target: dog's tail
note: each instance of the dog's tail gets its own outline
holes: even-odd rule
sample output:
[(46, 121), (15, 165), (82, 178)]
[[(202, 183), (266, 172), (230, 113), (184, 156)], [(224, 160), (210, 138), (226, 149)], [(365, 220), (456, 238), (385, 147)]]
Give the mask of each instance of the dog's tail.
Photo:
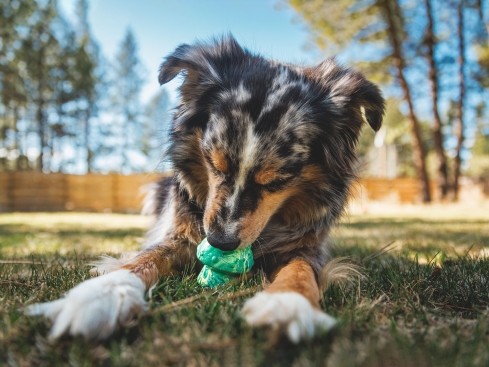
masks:
[(357, 280), (365, 278), (364, 269), (363, 267), (352, 262), (352, 258), (348, 257), (337, 257), (328, 262), (321, 270), (319, 274), (319, 286), (323, 291), (331, 285), (355, 284)]
[(142, 208), (141, 213), (143, 215), (153, 215), (156, 213), (158, 205), (157, 199), (158, 191), (158, 183), (154, 182), (145, 185), (141, 187), (140, 192), (144, 195)]
[(170, 196), (170, 192), (173, 186), (173, 176), (163, 176), (160, 180), (145, 185), (141, 187), (140, 191), (144, 196), (143, 202), (143, 206), (141, 214), (151, 216), (156, 216), (160, 215), (167, 201)]

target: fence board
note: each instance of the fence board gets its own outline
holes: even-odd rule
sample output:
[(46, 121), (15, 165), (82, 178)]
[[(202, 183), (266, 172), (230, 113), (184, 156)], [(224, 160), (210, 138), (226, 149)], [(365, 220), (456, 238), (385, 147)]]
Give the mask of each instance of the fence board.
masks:
[(87, 211), (109, 211), (113, 210), (114, 203), (113, 200), (113, 189), (114, 175), (108, 175), (91, 174), (87, 175), (68, 175), (67, 178), (68, 185), (66, 207), (67, 210)]
[(11, 197), (9, 193), (10, 193), (11, 185), (11, 175), (7, 173), (1, 173), (0, 176), (0, 212), (4, 212), (12, 210), (11, 209)]

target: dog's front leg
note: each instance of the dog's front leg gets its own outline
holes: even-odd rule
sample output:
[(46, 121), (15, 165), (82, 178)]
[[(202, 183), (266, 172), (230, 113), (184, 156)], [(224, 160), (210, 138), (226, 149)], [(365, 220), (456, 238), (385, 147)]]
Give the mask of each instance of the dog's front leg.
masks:
[(49, 337), (55, 339), (66, 333), (73, 335), (81, 335), (88, 339), (103, 339), (111, 335), (119, 326), (131, 326), (139, 315), (143, 314), (147, 308), (145, 297), (146, 292), (154, 286), (159, 278), (170, 275), (182, 269), (184, 265), (190, 263), (195, 257), (195, 246), (189, 243), (179, 243), (175, 247), (175, 242), (171, 241), (165, 245), (161, 244), (145, 250), (131, 260), (123, 261), (112, 259), (110, 272), (101, 275), (84, 281), (66, 293), (63, 298), (48, 303), (36, 304), (27, 307), (27, 313), (31, 315), (43, 315), (54, 322)]
[(278, 332), (285, 332), (292, 342), (297, 343), (301, 340), (312, 338), (318, 329), (329, 330), (335, 325), (336, 320), (319, 309), (319, 289), (312, 267), (303, 260), (297, 258), (281, 268), (272, 278), (272, 282), (264, 291), (257, 294), (245, 303), (242, 312), (247, 322), (253, 327), (270, 327)]

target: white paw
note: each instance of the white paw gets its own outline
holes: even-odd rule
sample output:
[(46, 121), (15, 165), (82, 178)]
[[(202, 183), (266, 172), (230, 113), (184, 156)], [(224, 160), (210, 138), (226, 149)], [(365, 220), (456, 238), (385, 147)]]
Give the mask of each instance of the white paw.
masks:
[(122, 269), (83, 282), (72, 289), (62, 298), (51, 302), (31, 305), (25, 308), (28, 315), (42, 315), (54, 322), (50, 335), (50, 339), (55, 339), (67, 332), (72, 335), (81, 335), (88, 339), (103, 339), (109, 336), (120, 326), (129, 326), (137, 316), (145, 312), (147, 308), (147, 304), (144, 298), (145, 287), (141, 279), (128, 270)]
[(284, 331), (292, 342), (297, 343), (301, 340), (312, 338), (317, 330), (329, 330), (335, 326), (336, 320), (332, 317), (318, 310), (313, 308), (309, 301), (303, 296), (294, 292), (275, 293), (259, 292), (245, 303), (242, 312), (245, 319), (250, 326), (257, 327), (267, 326), (277, 331)]

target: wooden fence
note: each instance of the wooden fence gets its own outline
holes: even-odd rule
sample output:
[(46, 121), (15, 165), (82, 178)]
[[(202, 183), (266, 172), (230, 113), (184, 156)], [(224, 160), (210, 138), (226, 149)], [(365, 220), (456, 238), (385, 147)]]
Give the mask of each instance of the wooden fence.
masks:
[[(146, 184), (153, 182), (159, 178), (162, 174), (120, 175), (113, 174), (107, 175), (92, 174), (84, 175), (46, 174), (34, 172), (0, 172), (0, 212), (18, 211), (22, 212), (45, 211), (88, 211), (101, 212), (105, 211), (120, 212), (137, 212), (141, 209), (142, 195), (141, 188)], [(369, 200), (380, 201), (385, 200), (404, 203), (415, 203), (419, 201), (419, 195), (418, 184), (416, 180), (407, 178), (399, 178), (394, 180), (382, 179), (363, 179), (353, 188), (353, 200)], [(461, 186), (462, 194), (460, 199), (477, 200), (482, 197), (475, 189), (470, 192), (470, 181)], [(436, 188), (432, 183), (432, 192), (436, 198)]]
[(29, 212), (38, 211), (91, 211), (138, 212), (141, 207), (141, 187), (158, 179), (161, 175), (154, 174), (130, 175), (125, 176), (112, 174), (106, 175), (97, 174), (79, 175), (55, 174), (47, 174), (28, 172), (0, 172), (0, 211), (6, 212), (15, 211)]

